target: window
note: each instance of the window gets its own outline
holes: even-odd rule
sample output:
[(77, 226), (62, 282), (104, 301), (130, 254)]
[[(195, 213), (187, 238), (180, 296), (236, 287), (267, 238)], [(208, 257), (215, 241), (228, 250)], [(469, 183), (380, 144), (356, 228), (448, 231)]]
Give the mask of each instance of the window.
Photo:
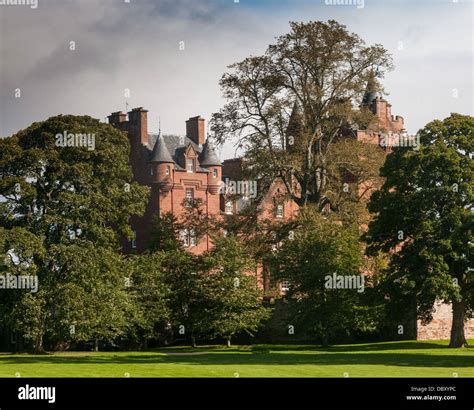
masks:
[(194, 172), (194, 160), (192, 159), (187, 158), (186, 161), (186, 166), (187, 172)]
[(169, 164), (166, 168), (166, 175), (170, 175), (170, 167)]
[(186, 188), (185, 199), (185, 206), (189, 207), (193, 205), (192, 204), (194, 199), (194, 189), (192, 188)]
[(137, 247), (136, 235), (136, 231), (134, 231), (134, 236), (131, 240), (131, 247), (132, 249), (136, 249)]
[(287, 292), (288, 290), (289, 292), (290, 286), (290, 282), (288, 280), (284, 280), (282, 281), (281, 282), (281, 291)]
[(228, 214), (232, 214), (233, 212), (233, 202), (231, 201), (227, 201), (225, 204), (225, 213)]
[(278, 204), (276, 208), (276, 217), (279, 218), (283, 218), (284, 214), (284, 208), (283, 204)]
[(189, 238), (187, 234), (187, 230), (181, 230), (180, 233), (180, 239), (183, 244), (183, 246), (188, 247), (189, 245)]
[(190, 230), (189, 231), (189, 242), (190, 246), (196, 246), (196, 235), (194, 230), (192, 229)]
[(181, 231), (180, 232), (180, 238), (183, 244), (183, 246), (188, 247), (193, 247), (197, 245), (197, 241), (195, 231), (192, 229), (185, 229)]
[(218, 171), (215, 167), (213, 170), (213, 177), (216, 178), (217, 178), (218, 174)]
[(154, 174), (153, 166), (151, 166), (150, 169), (150, 175), (153, 176)]

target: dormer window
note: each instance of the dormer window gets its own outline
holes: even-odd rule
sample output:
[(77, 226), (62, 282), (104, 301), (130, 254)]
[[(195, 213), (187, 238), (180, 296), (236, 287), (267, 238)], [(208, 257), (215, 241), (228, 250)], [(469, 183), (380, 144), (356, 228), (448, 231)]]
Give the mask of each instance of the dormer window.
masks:
[(194, 161), (193, 159), (187, 158), (186, 161), (186, 168), (187, 172), (191, 172), (190, 173), (194, 172), (195, 168), (194, 165)]

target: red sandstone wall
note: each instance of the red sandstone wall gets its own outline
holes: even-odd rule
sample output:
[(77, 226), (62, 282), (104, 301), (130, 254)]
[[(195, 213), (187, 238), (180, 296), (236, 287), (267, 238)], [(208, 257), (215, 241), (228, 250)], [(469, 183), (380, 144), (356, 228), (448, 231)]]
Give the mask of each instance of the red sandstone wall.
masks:
[[(417, 322), (417, 340), (424, 340), (450, 339), (450, 335), (452, 320), (452, 310), (451, 305), (438, 302), (435, 305), (436, 312), (434, 313), (432, 322), (425, 326), (421, 325), (420, 321)], [(468, 320), (465, 325), (465, 334), (466, 338), (474, 338), (474, 319)]]
[(271, 185), (266, 195), (263, 199), (260, 206), (263, 210), (260, 218), (267, 219), (281, 220), (284, 221), (290, 219), (296, 216), (299, 209), (298, 205), (294, 201), (290, 199), (286, 199), (283, 203), (284, 209), (284, 218), (277, 218), (275, 215), (275, 208), (277, 201), (274, 199), (287, 193), (286, 187), (282, 180), (278, 177)]

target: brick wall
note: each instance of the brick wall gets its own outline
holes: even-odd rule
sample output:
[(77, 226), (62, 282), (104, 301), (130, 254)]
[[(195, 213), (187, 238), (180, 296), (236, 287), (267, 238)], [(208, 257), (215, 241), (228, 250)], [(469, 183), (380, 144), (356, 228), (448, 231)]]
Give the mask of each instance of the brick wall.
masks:
[[(435, 311), (433, 315), (433, 320), (427, 325), (423, 326), (419, 320), (417, 323), (417, 340), (424, 340), (450, 339), (451, 326), (452, 322), (452, 309), (450, 304), (446, 304), (439, 302), (434, 305)], [(466, 339), (470, 338), (474, 338), (474, 319), (466, 321), (465, 328), (465, 333)]]

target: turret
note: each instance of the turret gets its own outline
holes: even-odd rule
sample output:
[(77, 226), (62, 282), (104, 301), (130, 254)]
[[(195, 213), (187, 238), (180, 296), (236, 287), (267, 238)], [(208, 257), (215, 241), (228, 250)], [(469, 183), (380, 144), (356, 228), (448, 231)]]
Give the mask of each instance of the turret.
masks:
[(373, 102), (382, 96), (379, 91), (379, 86), (378, 82), (376, 78), (378, 74), (374, 71), (371, 71), (370, 75), (368, 79), (365, 93), (362, 102), (362, 106), (368, 107), (372, 112), (377, 113), (377, 109)]
[(303, 118), (300, 106), (297, 99), (295, 100), (289, 120), (288, 125), (286, 131), (286, 150), (290, 151), (295, 148), (297, 139), (301, 138), (301, 134), (303, 126)]
[(163, 137), (160, 132), (154, 147), (149, 161), (151, 178), (152, 183), (158, 184), (162, 191), (168, 191), (172, 188), (173, 182), (172, 178), (174, 166), (174, 161), (171, 156), (165, 142)]
[(208, 187), (209, 191), (212, 195), (218, 194), (221, 182), (222, 176), (222, 165), (217, 154), (213, 145), (209, 138), (208, 138), (199, 157), (199, 162), (201, 166), (208, 169), (209, 171), (207, 178)]

